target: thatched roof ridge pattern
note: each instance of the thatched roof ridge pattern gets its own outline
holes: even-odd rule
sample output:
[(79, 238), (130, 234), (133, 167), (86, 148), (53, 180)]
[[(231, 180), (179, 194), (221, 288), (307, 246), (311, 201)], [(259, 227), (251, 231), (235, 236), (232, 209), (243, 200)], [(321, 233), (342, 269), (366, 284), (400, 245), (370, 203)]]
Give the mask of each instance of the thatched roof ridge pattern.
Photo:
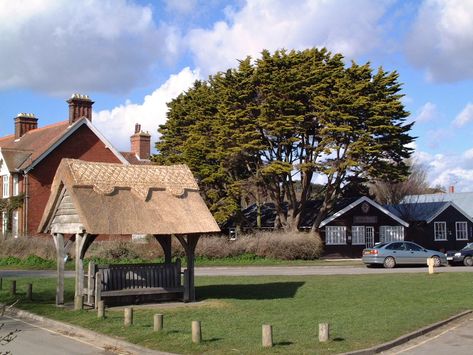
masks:
[[(70, 159), (63, 159), (58, 168), (51, 189), (51, 194), (45, 209), (38, 231), (42, 233), (72, 233), (106, 234), (110, 235), (125, 234), (184, 235), (220, 232), (220, 230), (202, 198), (194, 178), (189, 168), (185, 165), (169, 166), (143, 165), (142, 166), (87, 162)], [(61, 197), (67, 194), (80, 223), (69, 212), (62, 216), (60, 212)]]
[(105, 163), (91, 163), (75, 160), (67, 160), (66, 162), (71, 172), (74, 182), (74, 186), (93, 186), (94, 191), (100, 194), (110, 194), (114, 192), (116, 188), (128, 188), (141, 198), (146, 199), (150, 189), (164, 189), (176, 196), (182, 196), (186, 190), (199, 190), (198, 186), (191, 172), (187, 166), (183, 165), (168, 166), (146, 165), (139, 165), (127, 166), (119, 164)]

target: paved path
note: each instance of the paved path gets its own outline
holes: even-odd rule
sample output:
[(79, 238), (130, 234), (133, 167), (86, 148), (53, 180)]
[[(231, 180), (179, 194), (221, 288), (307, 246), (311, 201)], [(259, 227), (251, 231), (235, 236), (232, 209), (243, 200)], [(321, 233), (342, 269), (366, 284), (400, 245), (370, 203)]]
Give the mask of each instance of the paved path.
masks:
[(54, 355), (62, 355), (66, 354), (71, 355), (96, 355), (94, 354), (109, 355), (116, 354), (116, 352), (107, 351), (83, 340), (66, 335), (53, 330), (45, 329), (40, 323), (31, 321), (25, 321), (15, 318), (3, 315), (0, 319), (0, 324), (5, 324), (0, 331), (0, 335), (3, 336), (7, 334), (11, 331), (20, 330), (17, 334), (14, 340), (0, 348), (2, 352), (10, 351), (13, 354), (30, 354), (39, 355), (43, 354)]
[(382, 353), (392, 355), (396, 354), (409, 355), (432, 355), (437, 354), (460, 355), (473, 354), (473, 315), (469, 315), (446, 325), (438, 329), (423, 336), (414, 339), (400, 346), (391, 349)]
[[(362, 266), (243, 266), (241, 267), (196, 267), (195, 272), (197, 276), (261, 276), (270, 275), (283, 276), (320, 275), (346, 275), (369, 274), (409, 273), (428, 273), (428, 267), (398, 267), (393, 269), (375, 268), (369, 268)], [(57, 272), (53, 270), (0, 270), (0, 277), (55, 277)], [(436, 268), (435, 272), (473, 272), (473, 267), (457, 266), (454, 267), (449, 266)], [(74, 277), (74, 271), (65, 271), (66, 277)]]

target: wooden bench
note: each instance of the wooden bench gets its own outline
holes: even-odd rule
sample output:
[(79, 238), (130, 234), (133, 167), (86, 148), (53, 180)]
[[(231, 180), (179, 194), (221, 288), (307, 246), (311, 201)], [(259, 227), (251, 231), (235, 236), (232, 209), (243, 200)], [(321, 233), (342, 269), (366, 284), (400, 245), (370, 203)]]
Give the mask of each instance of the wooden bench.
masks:
[[(170, 300), (174, 299), (183, 300), (184, 288), (181, 283), (181, 264), (178, 258), (175, 263), (161, 264), (121, 264), (99, 265), (95, 265), (95, 282), (89, 284), (94, 284), (94, 307), (99, 300), (103, 300), (106, 305), (131, 304), (153, 301)], [(88, 294), (92, 293), (90, 289), (86, 293)]]

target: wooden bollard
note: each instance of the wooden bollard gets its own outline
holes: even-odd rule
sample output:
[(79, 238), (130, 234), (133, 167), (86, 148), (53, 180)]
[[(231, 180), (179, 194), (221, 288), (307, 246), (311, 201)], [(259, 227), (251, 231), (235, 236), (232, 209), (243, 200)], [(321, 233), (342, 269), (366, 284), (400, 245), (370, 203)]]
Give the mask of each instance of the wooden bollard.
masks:
[(0, 277), (0, 290), (4, 289), (3, 288), (3, 278)]
[(32, 283), (28, 283), (27, 286), (26, 298), (31, 301), (32, 299), (32, 287), (33, 287)]
[(12, 296), (16, 295), (16, 280), (12, 280), (10, 286), (10, 295)]
[(124, 325), (127, 326), (131, 326), (133, 323), (133, 308), (131, 307), (126, 307), (124, 310)]
[(78, 295), (74, 297), (74, 310), (82, 310), (83, 308), (83, 296)]
[(102, 319), (106, 318), (105, 317), (105, 308), (104, 301), (99, 301), (97, 305), (97, 318)]
[(430, 274), (434, 274), (434, 259), (432, 258), (427, 258), (428, 272)]
[(262, 325), (262, 346), (266, 348), (270, 347), (274, 347), (273, 346), (272, 325), (269, 325), (265, 324), (267, 325)]
[(199, 321), (192, 321), (192, 342), (195, 343), (199, 343), (202, 341), (201, 326), (201, 322)]
[(319, 326), (319, 331), (318, 335), (319, 339), (319, 342), (324, 342), (328, 341), (330, 336), (329, 333), (329, 324), (327, 323), (320, 323)]
[(163, 314), (155, 314), (154, 317), (154, 331), (161, 331), (163, 328)]

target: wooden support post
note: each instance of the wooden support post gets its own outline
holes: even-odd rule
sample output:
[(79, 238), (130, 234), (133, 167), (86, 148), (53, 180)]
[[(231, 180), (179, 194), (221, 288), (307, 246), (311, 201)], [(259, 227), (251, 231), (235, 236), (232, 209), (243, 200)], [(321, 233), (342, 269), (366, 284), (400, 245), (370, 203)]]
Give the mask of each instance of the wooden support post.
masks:
[(196, 299), (195, 292), (194, 279), (195, 249), (200, 236), (198, 235), (189, 235), (186, 240), (184, 236), (176, 235), (176, 237), (184, 248), (186, 252), (187, 268), (184, 272), (184, 302), (194, 302)]
[(88, 267), (87, 288), (87, 304), (92, 305), (93, 303), (95, 307), (94, 299), (95, 291), (95, 263), (92, 261), (90, 261)]
[(11, 280), (10, 289), (10, 294), (11, 296), (15, 296), (16, 294), (16, 290), (17, 286), (16, 284), (16, 280)]
[(79, 295), (76, 295), (74, 298), (74, 310), (82, 310), (83, 308), (83, 296)]
[(97, 302), (97, 318), (102, 319), (106, 318), (105, 317), (105, 308), (104, 301), (101, 301)]
[(3, 288), (3, 278), (0, 277), (0, 290), (4, 289)]
[(319, 333), (318, 331), (319, 342), (324, 342), (328, 341), (330, 337), (329, 330), (329, 324), (327, 323), (320, 323), (319, 326)]
[(163, 314), (155, 314), (154, 317), (154, 331), (161, 331), (163, 328)]
[(131, 326), (133, 323), (133, 308), (131, 307), (128, 307), (124, 308), (124, 325), (127, 326)]
[(98, 302), (101, 301), (102, 280), (102, 275), (100, 272), (96, 272), (95, 277), (95, 287), (94, 304), (96, 309), (98, 306)]
[(82, 259), (80, 258), (82, 242), (84, 237), (80, 234), (76, 234), (75, 237), (75, 297), (80, 296), (82, 296), (83, 292), (83, 266)]
[(195, 343), (200, 343), (202, 340), (201, 326), (201, 322), (199, 321), (192, 321), (192, 342)]
[(27, 300), (31, 301), (32, 299), (32, 287), (33, 287), (32, 283), (28, 283), (27, 285), (27, 289), (26, 296)]
[(273, 347), (273, 346), (272, 325), (262, 325), (262, 346), (267, 348), (268, 347)]
[(56, 305), (64, 305), (64, 269), (65, 257), (64, 238), (63, 234), (58, 233), (54, 233), (53, 236), (54, 241), (57, 253), (57, 277), (56, 300)]

